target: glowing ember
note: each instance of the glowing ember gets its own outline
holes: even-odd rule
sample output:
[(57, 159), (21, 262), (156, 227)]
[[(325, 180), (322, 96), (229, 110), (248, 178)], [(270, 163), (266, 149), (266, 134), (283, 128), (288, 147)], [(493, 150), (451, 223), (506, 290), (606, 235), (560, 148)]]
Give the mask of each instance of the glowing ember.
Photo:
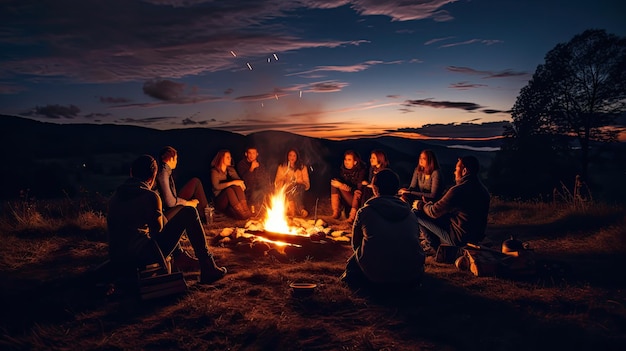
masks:
[(265, 238), (261, 236), (255, 236), (255, 241), (259, 241), (273, 244), (280, 247), (290, 246), (297, 247), (302, 247), (301, 245), (284, 242), (280, 241), (272, 240)]
[(271, 197), (270, 202), (267, 208), (266, 218), (264, 224), (264, 230), (272, 232), (285, 234), (300, 235), (297, 229), (289, 226), (286, 211), (287, 207), (285, 193), (285, 188), (283, 187)]

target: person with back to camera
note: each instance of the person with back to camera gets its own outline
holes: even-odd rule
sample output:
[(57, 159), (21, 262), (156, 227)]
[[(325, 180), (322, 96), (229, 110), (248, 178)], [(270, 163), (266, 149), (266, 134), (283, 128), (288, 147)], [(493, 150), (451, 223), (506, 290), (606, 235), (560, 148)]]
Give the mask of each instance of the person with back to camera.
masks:
[(199, 282), (203, 284), (211, 283), (223, 277), (226, 273), (226, 268), (217, 266), (212, 255), (208, 250), (204, 230), (196, 209), (191, 206), (184, 206), (168, 220), (162, 213), (162, 202), (159, 194), (151, 190), (156, 180), (157, 170), (157, 164), (154, 158), (148, 155), (142, 155), (131, 164), (131, 177), (118, 187), (115, 193), (110, 200), (107, 217), (107, 227), (109, 235), (109, 254), (112, 261), (138, 268), (157, 262), (165, 267), (165, 257), (169, 256), (177, 246), (182, 234), (186, 233), (196, 256), (199, 260), (200, 276)]
[(373, 197), (373, 192), (371, 184), (374, 176), (383, 169), (389, 168), (389, 162), (387, 157), (383, 150), (373, 150), (370, 155), (370, 162), (369, 175), (367, 180), (362, 181), (361, 207), (369, 198)]
[[(463, 246), (469, 243), (477, 244), (484, 238), (486, 229), (490, 202), (490, 193), (478, 178), (479, 162), (475, 156), (464, 156), (457, 160), (454, 174), (456, 185), (452, 187), (437, 202), (416, 200), (413, 205), (422, 231), (428, 236), (438, 238), (441, 244), (457, 246)], [(434, 254), (436, 247), (428, 248), (429, 254)]]
[(362, 183), (365, 179), (367, 170), (362, 163), (359, 155), (354, 150), (347, 150), (344, 154), (343, 164), (340, 169), (339, 176), (330, 180), (331, 190), (331, 198), (332, 218), (337, 219), (341, 218), (341, 207), (344, 206), (350, 209), (347, 221), (352, 224), (355, 219), (357, 210), (360, 206), (360, 202)]
[(372, 183), (374, 194), (357, 213), (353, 227), (352, 246), (354, 251), (347, 264), (346, 269), (340, 279), (353, 287), (368, 286), (374, 287), (395, 286), (408, 288), (416, 286), (421, 280), (424, 270), (424, 261), (425, 257), (419, 242), (419, 225), (410, 205), (395, 196), (399, 187), (399, 179), (397, 174), (389, 169), (383, 169), (374, 176)]
[(402, 199), (411, 205), (415, 200), (434, 201), (438, 200), (442, 195), (444, 186), (440, 169), (435, 153), (431, 150), (427, 149), (420, 153), (418, 164), (414, 170), (410, 184), (408, 188), (401, 188), (398, 192)]
[(307, 168), (302, 162), (299, 153), (295, 148), (290, 148), (287, 153), (284, 162), (278, 166), (274, 181), (275, 189), (279, 189), (283, 188), (287, 199), (287, 215), (292, 216), (297, 215), (303, 217), (308, 217), (308, 211), (304, 208), (303, 197), (305, 191), (309, 190), (310, 186), (309, 176)]
[(254, 206), (256, 209), (260, 209), (264, 202), (266, 197), (270, 194), (272, 185), (269, 174), (263, 164), (258, 161), (258, 149), (254, 146), (248, 146), (245, 152), (245, 157), (237, 163), (237, 172), (242, 179), (243, 179), (246, 186), (245, 194), (250, 206)]
[(208, 200), (201, 181), (195, 177), (190, 180), (177, 192), (176, 187), (172, 173), (178, 164), (178, 154), (177, 150), (170, 146), (166, 146), (160, 152), (160, 163), (157, 175), (157, 182), (156, 187), (163, 201), (165, 216), (170, 219), (182, 206), (189, 206), (197, 208), (201, 219), (206, 223), (205, 213), (205, 209), (208, 205)]
[(214, 201), (216, 210), (220, 211), (236, 219), (246, 219), (251, 218), (252, 214), (248, 206), (246, 197), (244, 192), (246, 188), (244, 181), (240, 178), (232, 164), (232, 158), (231, 153), (227, 150), (219, 150), (211, 163), (211, 179), (214, 195)]

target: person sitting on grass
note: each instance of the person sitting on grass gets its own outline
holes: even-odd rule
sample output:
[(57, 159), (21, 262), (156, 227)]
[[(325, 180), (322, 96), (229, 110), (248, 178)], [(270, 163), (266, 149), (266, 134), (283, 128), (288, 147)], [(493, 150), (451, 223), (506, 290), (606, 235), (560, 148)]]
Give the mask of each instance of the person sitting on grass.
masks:
[(367, 170), (363, 165), (359, 156), (354, 150), (347, 150), (344, 154), (343, 163), (340, 169), (339, 176), (330, 180), (331, 190), (331, 198), (332, 218), (337, 219), (341, 218), (341, 209), (344, 205), (349, 211), (347, 218), (348, 223), (353, 223), (356, 217), (356, 213), (360, 205), (362, 183), (366, 178)]
[(410, 205), (395, 196), (399, 188), (399, 178), (396, 173), (388, 169), (383, 169), (376, 174), (372, 181), (372, 187), (374, 194), (357, 213), (353, 228), (352, 242), (353, 254), (349, 259), (344, 272), (340, 279), (352, 287), (385, 287), (394, 286), (404, 288), (410, 288), (418, 285), (423, 275), (425, 257), (419, 242), (419, 225)]
[(361, 206), (374, 195), (372, 188), (372, 182), (373, 178), (377, 173), (383, 169), (389, 168), (389, 163), (388, 158), (386, 154), (383, 150), (372, 150), (370, 156), (370, 162), (369, 173), (368, 178), (362, 181), (361, 194), (360, 196)]
[(131, 177), (119, 186), (109, 202), (107, 220), (107, 227), (109, 235), (109, 254), (112, 262), (134, 265), (137, 269), (156, 262), (165, 267), (164, 257), (169, 256), (175, 250), (183, 233), (187, 235), (195, 254), (199, 261), (200, 273), (199, 283), (209, 284), (223, 277), (227, 272), (226, 268), (217, 266), (207, 246), (203, 227), (195, 207), (189, 206), (184, 206), (168, 220), (163, 214), (161, 197), (152, 190), (157, 176), (157, 164), (155, 159), (147, 154), (139, 157), (132, 163), (130, 173)]
[(272, 192), (272, 184), (269, 173), (266, 168), (258, 159), (259, 152), (255, 146), (247, 146), (245, 153), (245, 157), (237, 163), (237, 172), (246, 185), (245, 195), (249, 202), (249, 205), (254, 206), (259, 209), (264, 204), (266, 197)]
[(437, 201), (442, 195), (444, 187), (439, 165), (435, 154), (432, 150), (426, 149), (421, 152), (419, 158), (417, 167), (414, 170), (410, 184), (408, 188), (401, 188), (398, 193), (404, 201), (411, 204), (416, 200), (420, 200), (424, 199), (430, 201)]
[(457, 160), (454, 174), (456, 185), (450, 188), (441, 199), (435, 202), (427, 202), (416, 200), (413, 205), (422, 232), (426, 237), (422, 244), (429, 255), (433, 255), (436, 251), (438, 243), (455, 246), (463, 246), (469, 243), (477, 244), (485, 237), (490, 201), (490, 193), (478, 178), (479, 162), (475, 156), (464, 156)]
[(178, 166), (178, 154), (177, 150), (170, 146), (166, 146), (160, 152), (160, 157), (161, 161), (157, 175), (157, 189), (163, 201), (165, 216), (169, 219), (183, 206), (191, 206), (197, 208), (201, 219), (206, 222), (205, 213), (205, 209), (208, 205), (207, 197), (202, 183), (199, 178), (192, 178), (177, 192), (175, 183), (171, 173)]
[(229, 216), (236, 219), (248, 219), (253, 216), (248, 206), (245, 194), (246, 184), (240, 177), (232, 164), (232, 157), (230, 151), (223, 149), (218, 152), (211, 163), (211, 183), (213, 188), (215, 208)]
[(308, 212), (304, 207), (304, 192), (310, 190), (310, 181), (307, 167), (302, 161), (298, 151), (294, 148), (290, 148), (287, 153), (284, 162), (278, 165), (274, 181), (275, 189), (284, 189), (287, 201), (287, 213), (289, 217), (298, 216), (303, 218), (308, 216)]

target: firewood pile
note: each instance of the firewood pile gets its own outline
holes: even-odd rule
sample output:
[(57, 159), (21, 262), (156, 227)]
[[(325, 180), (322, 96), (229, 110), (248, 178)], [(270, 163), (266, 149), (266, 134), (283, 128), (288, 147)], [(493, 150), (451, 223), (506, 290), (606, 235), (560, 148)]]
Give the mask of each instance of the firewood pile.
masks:
[(343, 230), (334, 230), (324, 219), (306, 219), (294, 217), (288, 219), (290, 233), (277, 233), (265, 230), (263, 222), (256, 220), (248, 220), (243, 227), (226, 227), (219, 229), (213, 244), (225, 247), (230, 247), (238, 250), (265, 255), (271, 255), (281, 260), (288, 260), (294, 258), (326, 255), (335, 252), (338, 247), (342, 251), (351, 244), (351, 233)]

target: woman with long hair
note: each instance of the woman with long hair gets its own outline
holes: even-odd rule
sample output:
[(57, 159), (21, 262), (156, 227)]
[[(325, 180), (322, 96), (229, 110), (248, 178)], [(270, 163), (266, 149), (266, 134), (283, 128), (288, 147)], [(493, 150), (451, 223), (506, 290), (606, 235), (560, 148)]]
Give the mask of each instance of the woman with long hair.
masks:
[(369, 199), (374, 196), (371, 183), (375, 175), (383, 169), (389, 168), (389, 163), (388, 159), (386, 155), (382, 150), (377, 149), (370, 152), (370, 166), (368, 179), (362, 182), (363, 188), (362, 186), (361, 206)]
[(309, 176), (307, 168), (303, 163), (296, 148), (292, 148), (287, 151), (284, 162), (278, 165), (274, 183), (277, 190), (283, 188), (287, 201), (287, 215), (292, 216), (297, 215), (303, 217), (308, 217), (308, 211), (304, 208), (303, 201), (303, 195), (305, 191), (309, 190), (310, 186)]
[(401, 195), (402, 199), (410, 204), (415, 200), (422, 200), (422, 198), (428, 201), (436, 201), (442, 196), (444, 186), (440, 169), (435, 153), (429, 149), (425, 149), (420, 154), (418, 164), (414, 170), (411, 182), (408, 188), (402, 188), (398, 191), (398, 195)]
[(236, 219), (247, 219), (253, 215), (247, 205), (247, 200), (244, 192), (246, 188), (244, 181), (240, 178), (232, 164), (232, 157), (230, 151), (226, 150), (219, 150), (211, 163), (211, 181), (215, 198), (214, 201), (216, 210), (220, 211)]
[(343, 207), (349, 210), (347, 221), (351, 223), (355, 221), (356, 213), (360, 205), (362, 183), (366, 178), (367, 169), (363, 165), (358, 153), (352, 150), (347, 150), (344, 154), (343, 164), (340, 168), (339, 175), (331, 180), (331, 199), (332, 217), (338, 220), (341, 216), (341, 208)]

